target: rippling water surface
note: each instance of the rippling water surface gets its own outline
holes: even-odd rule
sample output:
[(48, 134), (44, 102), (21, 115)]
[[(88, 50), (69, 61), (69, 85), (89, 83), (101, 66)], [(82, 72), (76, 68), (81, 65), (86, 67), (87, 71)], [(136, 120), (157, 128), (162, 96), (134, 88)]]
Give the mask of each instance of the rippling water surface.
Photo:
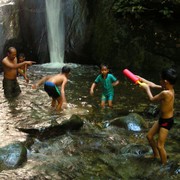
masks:
[[(93, 97), (89, 96), (89, 90), (91, 85), (100, 70), (95, 66), (87, 66), (71, 64), (72, 70), (66, 89), (66, 96), (68, 103), (68, 108), (58, 113), (50, 107), (51, 100), (44, 91), (42, 86), (36, 90), (31, 89), (31, 85), (43, 76), (60, 72), (59, 69), (50, 68), (39, 66), (34, 66), (29, 69), (30, 83), (26, 84), (24, 80), (20, 76), (19, 81), (22, 91), (21, 95), (16, 99), (12, 101), (8, 101), (4, 98), (2, 89), (0, 89), (1, 98), (0, 101), (0, 129), (1, 137), (0, 146), (3, 147), (15, 141), (27, 142), (27, 134), (19, 131), (16, 128), (18, 123), (34, 127), (41, 124), (44, 128), (50, 123), (58, 123), (69, 118), (74, 114), (80, 116), (84, 121), (83, 127), (78, 131), (69, 131), (59, 136), (45, 139), (32, 138), (31, 146), (27, 146), (28, 152), (27, 162), (18, 168), (0, 171), (0, 179), (157, 179), (179, 179), (180, 167), (179, 142), (180, 113), (179, 108), (180, 108), (179, 101), (180, 89), (178, 85), (176, 89), (175, 113), (176, 121), (176, 126), (170, 132), (166, 145), (169, 156), (169, 163), (163, 167), (158, 160), (156, 161), (146, 159), (142, 156), (151, 152), (145, 136), (148, 130), (154, 121), (154, 117), (148, 117), (146, 113), (150, 105), (146, 95), (138, 86), (132, 84), (126, 79), (122, 75), (121, 71), (115, 71), (114, 74), (120, 81), (120, 85), (115, 88), (114, 109), (105, 108), (103, 111), (99, 106), (101, 90), (97, 88)], [(137, 113), (143, 117), (147, 123), (147, 128), (140, 129), (134, 123), (129, 124), (129, 129), (115, 127), (110, 125), (110, 121), (118, 117), (127, 115), (130, 113)], [(2, 75), (0, 75), (0, 85), (2, 88)], [(148, 76), (153, 79), (152, 75)]]

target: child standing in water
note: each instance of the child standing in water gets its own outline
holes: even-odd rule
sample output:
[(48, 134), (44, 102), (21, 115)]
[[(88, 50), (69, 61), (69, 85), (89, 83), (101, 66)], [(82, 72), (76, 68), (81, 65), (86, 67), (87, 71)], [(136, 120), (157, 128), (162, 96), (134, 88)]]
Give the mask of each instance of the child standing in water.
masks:
[(108, 106), (112, 108), (112, 103), (114, 95), (114, 86), (118, 85), (119, 83), (119, 82), (116, 77), (113, 77), (115, 76), (109, 73), (109, 69), (107, 65), (103, 65), (103, 63), (100, 67), (101, 74), (98, 75), (94, 82), (91, 86), (90, 90), (90, 94), (93, 95), (94, 93), (94, 88), (98, 85), (96, 84), (101, 83), (102, 89), (103, 90), (101, 98), (101, 107), (104, 108), (105, 106), (105, 102), (108, 101)]
[[(167, 162), (167, 156), (166, 151), (164, 147), (166, 139), (168, 135), (168, 131), (170, 130), (173, 125), (174, 121), (174, 94), (174, 85), (176, 81), (177, 77), (176, 71), (172, 68), (168, 68), (170, 69), (164, 69), (161, 74), (161, 78), (160, 82), (163, 89), (160, 93), (154, 96), (152, 95), (151, 90), (150, 88), (152, 83), (142, 78), (141, 81), (147, 83), (145, 84), (143, 83), (141, 86), (146, 92), (150, 100), (151, 101), (155, 102), (156, 101), (160, 102), (160, 117), (158, 122), (157, 120), (149, 131), (147, 135), (147, 138), (151, 147), (152, 147), (153, 153), (153, 158), (157, 158), (160, 157), (161, 159), (162, 164), (166, 164)], [(158, 133), (158, 138), (157, 143), (154, 139), (154, 136)]]
[[(61, 73), (59, 74), (54, 75), (50, 76), (46, 76), (44, 77), (35, 84), (31, 86), (33, 87), (31, 88), (35, 89), (40, 86), (40, 85), (44, 83), (44, 89), (48, 95), (52, 98), (52, 102), (51, 105), (52, 107), (56, 107), (56, 111), (57, 110), (63, 109), (62, 108), (63, 103), (68, 103), (66, 102), (65, 91), (65, 87), (68, 81), (68, 77), (70, 73), (70, 68), (66, 66), (65, 65), (62, 69)], [(60, 89), (56, 86), (61, 86), (61, 90), (58, 90)], [(57, 102), (57, 107), (56, 105)]]
[[(27, 69), (28, 65), (26, 63), (25, 65), (20, 67), (19, 69), (18, 67), (18, 73), (23, 76), (27, 83), (29, 82), (29, 79), (27, 75)], [(20, 53), (18, 57), (18, 63), (21, 63), (25, 61), (25, 55), (22, 53)]]

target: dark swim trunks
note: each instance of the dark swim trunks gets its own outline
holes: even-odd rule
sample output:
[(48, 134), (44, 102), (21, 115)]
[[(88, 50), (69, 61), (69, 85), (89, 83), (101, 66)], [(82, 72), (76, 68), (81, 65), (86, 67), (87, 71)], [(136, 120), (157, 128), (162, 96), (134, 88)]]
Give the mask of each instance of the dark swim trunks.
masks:
[(61, 94), (58, 88), (54, 83), (46, 81), (44, 84), (44, 89), (50, 97), (57, 99), (57, 98), (61, 96)]
[(20, 86), (19, 85), (16, 79), (15, 80), (11, 80), (4, 78), (3, 80), (3, 84), (4, 94), (6, 98), (13, 98), (18, 96), (21, 92)]
[(170, 130), (172, 127), (174, 123), (174, 118), (173, 117), (171, 118), (166, 119), (160, 118), (159, 119), (159, 123), (160, 127), (162, 127), (168, 130)]

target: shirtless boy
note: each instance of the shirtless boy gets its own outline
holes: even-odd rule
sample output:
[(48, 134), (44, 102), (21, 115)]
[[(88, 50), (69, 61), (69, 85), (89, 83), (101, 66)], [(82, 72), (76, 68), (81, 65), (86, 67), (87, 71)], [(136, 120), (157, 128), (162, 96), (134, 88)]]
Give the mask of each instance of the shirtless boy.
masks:
[[(40, 86), (40, 85), (44, 83), (44, 89), (48, 95), (52, 98), (52, 101), (51, 106), (54, 107), (56, 106), (56, 101), (57, 103), (57, 105), (56, 110), (60, 110), (62, 108), (62, 104), (65, 103), (66, 103), (65, 91), (65, 87), (68, 81), (68, 77), (70, 72), (70, 68), (66, 66), (65, 65), (62, 69), (62, 72), (59, 74), (54, 75), (50, 76), (46, 76), (44, 77), (31, 87), (34, 89), (35, 89)], [(60, 89), (56, 86), (61, 86), (61, 90), (58, 90)]]
[[(29, 79), (27, 75), (27, 69), (28, 67), (26, 63), (25, 65), (20, 67), (19, 69), (18, 67), (18, 71), (19, 75), (23, 76), (27, 83), (29, 82)], [(25, 61), (25, 55), (22, 53), (20, 53), (18, 57), (18, 63), (21, 63)]]
[[(164, 69), (161, 74), (161, 78), (160, 82), (163, 89), (160, 93), (154, 96), (152, 94), (150, 88), (149, 81), (146, 80), (142, 78), (141, 81), (147, 83), (145, 84), (143, 83), (141, 86), (146, 92), (150, 100), (151, 101), (155, 102), (156, 101), (160, 102), (160, 117), (158, 122), (157, 120), (149, 131), (147, 135), (147, 138), (151, 147), (152, 147), (153, 153), (153, 158), (156, 158), (160, 157), (161, 159), (162, 164), (166, 164), (167, 162), (167, 156), (166, 151), (164, 147), (166, 139), (168, 135), (168, 131), (172, 128), (174, 121), (174, 94), (174, 87), (173, 87), (177, 79), (177, 75), (175, 70), (172, 68), (168, 68), (170, 69)], [(158, 138), (157, 142), (155, 142), (154, 137), (157, 133), (158, 134)]]
[(17, 69), (25, 65), (31, 65), (36, 62), (32, 61), (25, 61), (21, 63), (17, 63), (17, 52), (15, 48), (14, 47), (10, 47), (7, 52), (7, 56), (2, 60), (2, 63), (4, 74), (3, 84), (4, 94), (6, 98), (10, 98), (17, 97), (21, 92), (21, 90), (17, 81)]

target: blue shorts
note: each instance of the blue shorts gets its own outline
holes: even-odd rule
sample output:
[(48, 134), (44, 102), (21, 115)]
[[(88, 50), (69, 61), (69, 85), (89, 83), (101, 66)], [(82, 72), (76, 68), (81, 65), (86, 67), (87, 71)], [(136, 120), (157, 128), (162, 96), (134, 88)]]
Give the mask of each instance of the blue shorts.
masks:
[(46, 81), (44, 84), (44, 89), (50, 97), (54, 98), (55, 99), (56, 99), (61, 96), (61, 94), (58, 88), (54, 83)]
[(170, 130), (172, 127), (174, 123), (174, 118), (173, 117), (171, 118), (166, 119), (160, 118), (159, 119), (159, 126), (164, 128), (168, 130)]
[(101, 101), (110, 101), (108, 100), (112, 101), (113, 99), (114, 94), (113, 96), (113, 94), (109, 94), (109, 95), (102, 94), (101, 99)]

